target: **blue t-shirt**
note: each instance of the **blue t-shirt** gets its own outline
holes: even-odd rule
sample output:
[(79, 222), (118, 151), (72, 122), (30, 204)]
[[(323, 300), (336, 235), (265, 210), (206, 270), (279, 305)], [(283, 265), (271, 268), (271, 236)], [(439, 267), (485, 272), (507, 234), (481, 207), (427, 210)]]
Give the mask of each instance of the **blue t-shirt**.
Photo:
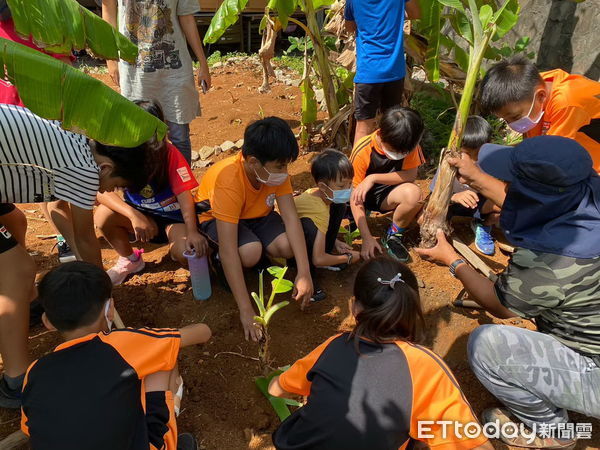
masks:
[(403, 44), (403, 28), (404, 24), (405, 0), (347, 0), (344, 15), (346, 20), (356, 22), (357, 29), (356, 34), (357, 71), (354, 82), (370, 84), (397, 81), (405, 77), (405, 60)]

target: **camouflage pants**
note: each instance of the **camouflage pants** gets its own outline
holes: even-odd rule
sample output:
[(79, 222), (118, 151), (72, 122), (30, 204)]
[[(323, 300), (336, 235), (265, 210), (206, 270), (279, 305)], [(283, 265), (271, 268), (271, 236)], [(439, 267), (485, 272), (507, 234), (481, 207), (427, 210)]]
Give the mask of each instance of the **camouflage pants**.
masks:
[(470, 336), (468, 346), (468, 356), (471, 366), (479, 381), (519, 419), (527, 425), (543, 423), (568, 423), (567, 410), (576, 411), (588, 416), (600, 418), (600, 368), (589, 358), (578, 353), (566, 346), (550, 335), (511, 326), (497, 325), (484, 325), (477, 328)]

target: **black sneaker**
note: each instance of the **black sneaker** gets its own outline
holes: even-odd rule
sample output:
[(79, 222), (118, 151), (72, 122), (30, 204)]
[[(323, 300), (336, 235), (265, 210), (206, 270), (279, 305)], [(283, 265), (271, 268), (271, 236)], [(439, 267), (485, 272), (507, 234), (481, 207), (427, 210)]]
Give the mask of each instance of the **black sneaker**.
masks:
[(7, 384), (3, 376), (0, 380), (0, 408), (13, 409), (19, 409), (21, 406), (21, 389), (11, 389)]
[(177, 445), (177, 450), (198, 450), (198, 444), (196, 438), (190, 433), (184, 433), (180, 434), (179, 433)]
[(386, 238), (381, 242), (386, 249), (388, 254), (393, 258), (399, 261), (404, 263), (409, 261), (410, 255), (408, 251), (402, 242), (403, 238), (403, 233), (395, 233), (393, 234), (388, 234)]
[(318, 302), (322, 301), (326, 299), (327, 295), (323, 289), (319, 288), (315, 288), (313, 295), (310, 300), (312, 302)]
[(57, 243), (59, 263), (63, 264), (69, 262), (76, 261), (77, 259), (75, 255), (70, 247), (66, 241), (61, 241)]

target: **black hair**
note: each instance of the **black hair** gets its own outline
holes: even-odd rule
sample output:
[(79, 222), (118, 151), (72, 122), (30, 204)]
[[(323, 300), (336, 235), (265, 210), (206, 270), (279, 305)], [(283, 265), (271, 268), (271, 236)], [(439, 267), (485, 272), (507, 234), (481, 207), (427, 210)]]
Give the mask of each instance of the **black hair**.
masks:
[(107, 300), (111, 298), (112, 288), (112, 283), (106, 272), (96, 265), (80, 261), (76, 261), (59, 265), (47, 273), (43, 278), (38, 287), (39, 299), (50, 322), (61, 332), (71, 331), (94, 323), (98, 318)]
[(492, 139), (492, 127), (483, 117), (475, 115), (468, 116), (468, 118), (466, 123), (462, 140), (462, 147), (472, 150), (479, 150), (481, 146), (487, 143), (490, 143)]
[(480, 104), (483, 113), (488, 114), (497, 112), (508, 104), (528, 100), (532, 101), (536, 88), (543, 80), (536, 66), (527, 58), (523, 56), (513, 56), (515, 57), (503, 60), (492, 66), (487, 72), (482, 81), (481, 88)]
[[(152, 147), (150, 158), (155, 162), (153, 171), (148, 176), (149, 182), (150, 180), (158, 191), (166, 188), (169, 186), (169, 174), (168, 151), (165, 140), (163, 140)], [(134, 103), (163, 122), (165, 122), (163, 110), (160, 104), (157, 100), (134, 100)]]
[(424, 130), (424, 123), (419, 113), (414, 109), (403, 107), (392, 107), (384, 112), (379, 124), (381, 141), (390, 146), (392, 151), (403, 153), (412, 151), (419, 143), (422, 137)]
[(242, 155), (246, 158), (253, 156), (259, 160), (263, 165), (271, 161), (275, 161), (285, 163), (289, 163), (297, 159), (299, 152), (298, 144), (291, 128), (283, 119), (276, 117), (268, 117), (254, 122), (247, 127), (244, 134), (244, 142), (242, 150)]
[[(380, 343), (386, 341), (399, 339), (414, 342), (419, 340), (424, 321), (418, 289), (417, 279), (408, 266), (388, 257), (378, 257), (367, 262), (358, 272), (354, 284), (354, 294), (355, 300), (363, 309), (356, 316), (356, 325), (351, 335), (355, 340), (357, 347), (360, 337)], [(397, 281), (393, 288), (387, 284), (381, 284), (382, 280), (391, 281), (398, 273), (403, 281)]]
[[(97, 153), (110, 159), (114, 165), (112, 176), (124, 178), (127, 182), (127, 189), (133, 192), (140, 192), (150, 181), (154, 181), (159, 189), (164, 187), (168, 184), (167, 163), (167, 152), (164, 140), (160, 141), (154, 137), (138, 146), (127, 148), (106, 145), (94, 140), (89, 141), (91, 149)], [(162, 109), (157, 102), (142, 100), (137, 100), (136, 104), (162, 120)]]
[(352, 165), (347, 156), (343, 153), (335, 149), (327, 148), (320, 153), (312, 160), (311, 167), (311, 173), (316, 183), (322, 182), (335, 181), (346, 178), (352, 179), (354, 175), (354, 170)]

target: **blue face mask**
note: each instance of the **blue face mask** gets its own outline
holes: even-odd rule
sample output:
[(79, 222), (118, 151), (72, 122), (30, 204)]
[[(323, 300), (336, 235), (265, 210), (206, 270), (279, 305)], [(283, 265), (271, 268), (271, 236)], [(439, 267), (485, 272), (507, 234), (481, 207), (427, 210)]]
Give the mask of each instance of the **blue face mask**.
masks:
[(349, 203), (352, 191), (352, 188), (337, 190), (332, 190), (329, 186), (325, 185), (328, 190), (332, 192), (331, 196), (324, 192), (325, 197), (330, 201), (337, 204)]

